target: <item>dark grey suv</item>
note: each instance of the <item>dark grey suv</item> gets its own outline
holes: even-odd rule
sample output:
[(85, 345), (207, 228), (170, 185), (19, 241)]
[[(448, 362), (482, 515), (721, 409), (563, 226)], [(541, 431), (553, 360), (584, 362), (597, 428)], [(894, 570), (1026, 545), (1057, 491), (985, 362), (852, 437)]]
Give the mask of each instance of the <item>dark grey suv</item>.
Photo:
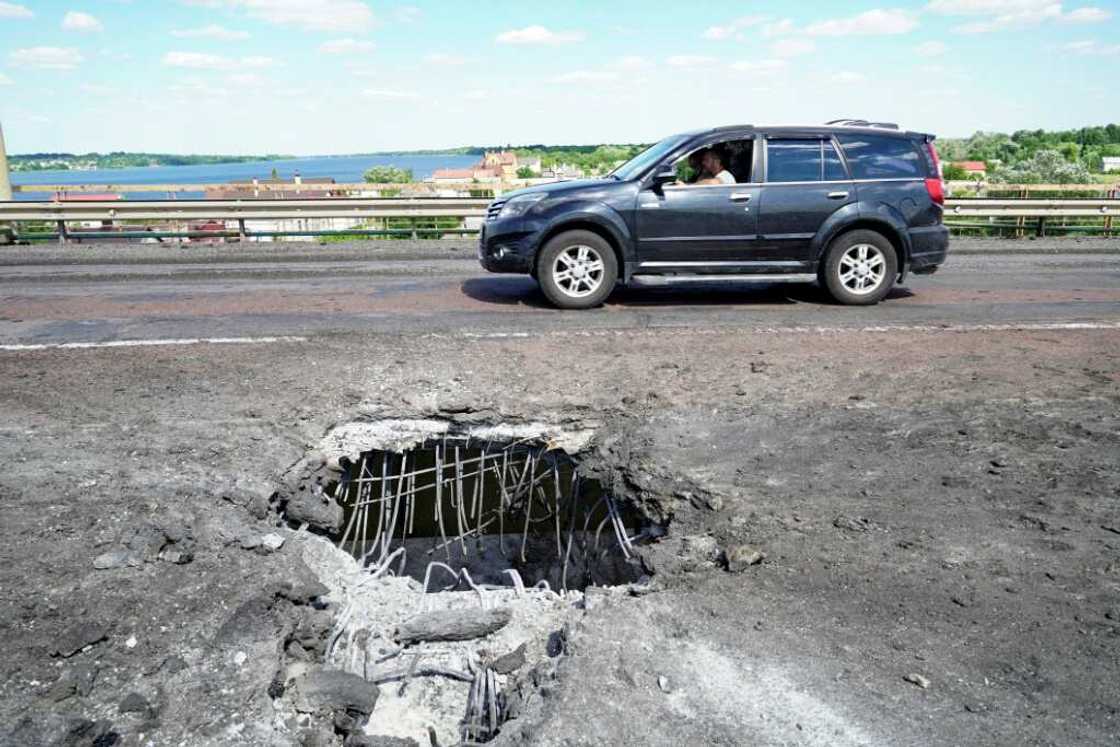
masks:
[[(602, 179), (552, 183), (508, 193), (490, 205), (480, 238), (479, 259), (488, 271), (532, 274), (549, 300), (562, 308), (588, 308), (601, 304), (616, 285), (647, 286), (703, 281), (819, 282), (843, 304), (875, 304), (909, 273), (930, 274), (947, 258), (948, 232), (943, 223), (943, 189), (933, 135), (899, 130), (894, 125), (842, 119), (823, 126), (734, 126), (675, 135), (655, 144)], [(718, 153), (722, 178), (699, 186), (682, 180), (691, 156), (700, 151)]]

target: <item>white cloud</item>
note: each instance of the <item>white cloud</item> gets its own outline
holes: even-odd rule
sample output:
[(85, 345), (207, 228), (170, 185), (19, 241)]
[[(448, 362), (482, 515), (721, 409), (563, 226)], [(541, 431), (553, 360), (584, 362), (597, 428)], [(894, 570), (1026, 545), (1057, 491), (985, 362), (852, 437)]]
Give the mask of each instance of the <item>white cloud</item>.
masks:
[(1111, 11), (1096, 7), (1081, 7), (1073, 10), (1061, 17), (1061, 21), (1069, 23), (1097, 23), (1105, 21), (1112, 17)]
[(921, 55), (925, 57), (940, 56), (944, 54), (948, 51), (947, 45), (940, 41), (929, 41), (918, 45), (915, 50)]
[(107, 97), (117, 95), (120, 90), (112, 86), (101, 84), (83, 83), (78, 88), (83, 92), (94, 96)]
[(29, 19), (34, 17), (34, 13), (25, 6), (8, 2), (0, 1), (0, 18), (21, 19)]
[(228, 29), (222, 26), (213, 24), (198, 28), (175, 30), (171, 32), (171, 35), (178, 38), (203, 38), (224, 41), (234, 41), (247, 39), (250, 36), (248, 32)]
[(392, 16), (395, 21), (402, 23), (410, 23), (414, 22), (420, 18), (422, 14), (422, 10), (416, 6), (406, 5), (393, 9)]
[(179, 82), (169, 87), (170, 92), (177, 95), (184, 101), (192, 101), (202, 98), (224, 98), (230, 95), (230, 89), (214, 85), (202, 79), (190, 78)]
[(815, 50), (815, 45), (813, 41), (805, 39), (795, 38), (787, 38), (775, 41), (771, 46), (771, 53), (776, 57), (792, 57), (810, 53)]
[(743, 37), (740, 32), (744, 29), (761, 24), (768, 19), (766, 16), (758, 15), (751, 15), (738, 18), (725, 25), (715, 25), (708, 28), (703, 34), (704, 38), (715, 40), (725, 40), (734, 38), (741, 40)]
[(1019, 12), (1026, 10), (1042, 8), (1055, 4), (1052, 0), (931, 0), (927, 7), (932, 11), (948, 15), (983, 15)]
[(9, 61), (16, 66), (56, 70), (72, 70), (85, 61), (78, 49), (41, 46), (29, 48), (16, 49), (9, 54)]
[(13, 84), (13, 80), (8, 76), (0, 71), (0, 86), (7, 86)]
[(229, 75), (226, 79), (229, 84), (236, 87), (260, 87), (264, 85), (265, 81), (261, 76), (256, 73), (249, 72), (247, 73), (236, 73)]
[(628, 55), (617, 59), (613, 66), (619, 69), (630, 71), (634, 71), (646, 69), (652, 67), (654, 63), (646, 58), (636, 55)]
[(362, 0), (182, 0), (187, 4), (210, 8), (228, 7), (244, 10), (249, 16), (269, 23), (294, 26), (312, 31), (358, 31), (367, 29), (374, 25), (375, 17), (368, 4)]
[(552, 82), (567, 84), (609, 82), (618, 79), (618, 74), (613, 72), (607, 71), (577, 70), (555, 76)]
[(810, 24), (804, 29), (804, 33), (815, 36), (887, 35), (900, 34), (912, 31), (918, 24), (914, 14), (906, 10), (894, 9), (874, 9), (848, 18), (824, 20)]
[(375, 98), (400, 99), (419, 99), (419, 94), (409, 91), (392, 90), (382, 89), (367, 89), (363, 91), (363, 95), (368, 97)]
[(776, 22), (766, 24), (763, 28), (763, 35), (767, 37), (772, 37), (779, 36), (791, 33), (795, 31), (796, 27), (793, 21), (787, 18)]
[(204, 53), (172, 51), (165, 54), (162, 60), (163, 64), (170, 67), (203, 70), (227, 70), (239, 67), (246, 68), (263, 68), (272, 66), (276, 62), (273, 58), (262, 56), (249, 56), (235, 59), (219, 55)]
[(1104, 22), (1113, 16), (1110, 11), (1094, 6), (1079, 7), (1066, 12), (1062, 3), (1051, 0), (932, 0), (927, 7), (932, 11), (946, 15), (979, 16), (984, 18), (960, 26), (955, 30), (965, 33), (984, 33), (1008, 29), (1035, 26), (1050, 21), (1075, 24)]
[(668, 57), (666, 62), (669, 66), (681, 68), (691, 68), (702, 67), (714, 64), (717, 61), (715, 57), (700, 55), (676, 55)]
[(364, 53), (372, 51), (375, 45), (371, 42), (366, 40), (358, 40), (351, 38), (344, 38), (327, 41), (320, 45), (319, 51), (326, 54), (351, 54)]
[(165, 66), (193, 69), (224, 69), (232, 66), (232, 60), (226, 57), (212, 54), (188, 52), (169, 52), (164, 55), (162, 61)]
[(840, 71), (830, 76), (830, 81), (836, 84), (845, 85), (850, 85), (864, 82), (867, 78), (862, 74), (857, 72), (847, 71)]
[(1107, 45), (1095, 40), (1086, 40), (1070, 43), (1064, 46), (1064, 50), (1081, 55), (1108, 56), (1120, 55), (1120, 44), (1115, 44)]
[(460, 94), (460, 98), (470, 101), (478, 101), (485, 100), (491, 97), (491, 93), (484, 89), (475, 89), (471, 90), (465, 91)]
[(460, 66), (466, 64), (466, 58), (458, 55), (443, 53), (431, 53), (425, 57), (425, 61), (431, 64), (442, 66)]
[(732, 71), (747, 73), (754, 75), (772, 75), (784, 71), (787, 67), (787, 61), (778, 59), (763, 59), (765, 60), (747, 61), (739, 61), (731, 64), (730, 67)]
[(61, 26), (63, 30), (85, 33), (98, 32), (103, 31), (104, 27), (98, 19), (87, 13), (75, 11), (70, 11), (65, 14)]
[(534, 25), (523, 28), (503, 32), (497, 35), (496, 42), (504, 44), (531, 45), (553, 45), (583, 41), (587, 37), (583, 31), (565, 31), (557, 32), (540, 25)]

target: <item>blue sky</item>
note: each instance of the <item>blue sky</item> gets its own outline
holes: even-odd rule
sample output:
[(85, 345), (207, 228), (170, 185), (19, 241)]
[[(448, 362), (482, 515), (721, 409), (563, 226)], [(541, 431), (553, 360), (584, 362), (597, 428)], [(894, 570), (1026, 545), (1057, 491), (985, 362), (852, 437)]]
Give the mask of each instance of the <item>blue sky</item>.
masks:
[(573, 143), (649, 141), (678, 130), (729, 123), (819, 122), (843, 116), (884, 119), (945, 136), (963, 136), (979, 129), (1066, 128), (1119, 120), (1117, 71), (1120, 67), (1119, 0), (924, 0), (920, 2), (689, 2), (650, 0), (424, 2), (391, 3), (374, 0), (0, 0), (0, 118), (10, 151), (131, 151), (322, 154), (505, 143)]

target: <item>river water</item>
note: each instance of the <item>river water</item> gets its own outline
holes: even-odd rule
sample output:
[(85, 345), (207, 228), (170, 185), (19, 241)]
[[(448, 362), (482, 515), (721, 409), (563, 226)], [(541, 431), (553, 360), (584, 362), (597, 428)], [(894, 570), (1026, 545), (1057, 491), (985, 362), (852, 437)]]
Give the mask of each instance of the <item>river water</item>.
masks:
[[(373, 166), (393, 166), (412, 170), (414, 179), (425, 180), (438, 168), (465, 168), (479, 161), (478, 156), (442, 155), (402, 155), (398, 156), (352, 156), (314, 157), (237, 163), (75, 171), (65, 170), (11, 173), (12, 185), (65, 185), (100, 184), (123, 186), (131, 184), (189, 184), (218, 183), (255, 178), (268, 179), (275, 168), (280, 178), (290, 179), (297, 174), (305, 178), (332, 177), (339, 183), (355, 183), (363, 181), (362, 174)], [(51, 193), (37, 192), (16, 192), (16, 200), (42, 200), (51, 198)], [(125, 191), (125, 197), (132, 199), (162, 199), (166, 194), (147, 192), (129, 193)], [(177, 193), (176, 198), (200, 198), (202, 192)]]

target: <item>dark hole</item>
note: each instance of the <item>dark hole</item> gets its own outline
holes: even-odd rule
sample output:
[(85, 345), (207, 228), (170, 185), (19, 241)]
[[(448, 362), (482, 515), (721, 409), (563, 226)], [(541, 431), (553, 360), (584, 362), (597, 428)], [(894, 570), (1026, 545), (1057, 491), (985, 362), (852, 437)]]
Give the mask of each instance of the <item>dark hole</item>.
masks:
[(514, 569), (527, 587), (546, 580), (552, 589), (582, 589), (592, 585), (613, 585), (635, 582), (642, 573), (631, 544), (641, 518), (604, 491), (598, 482), (581, 475), (570, 456), (539, 443), (499, 444), (446, 437), (400, 453), (374, 450), (363, 454), (332, 492), (346, 513), (340, 547), (368, 563), (378, 566), (403, 547), (389, 564), (393, 571), (423, 581), (429, 576), (429, 591), (462, 584), (514, 585), (514, 578), (506, 569)]

